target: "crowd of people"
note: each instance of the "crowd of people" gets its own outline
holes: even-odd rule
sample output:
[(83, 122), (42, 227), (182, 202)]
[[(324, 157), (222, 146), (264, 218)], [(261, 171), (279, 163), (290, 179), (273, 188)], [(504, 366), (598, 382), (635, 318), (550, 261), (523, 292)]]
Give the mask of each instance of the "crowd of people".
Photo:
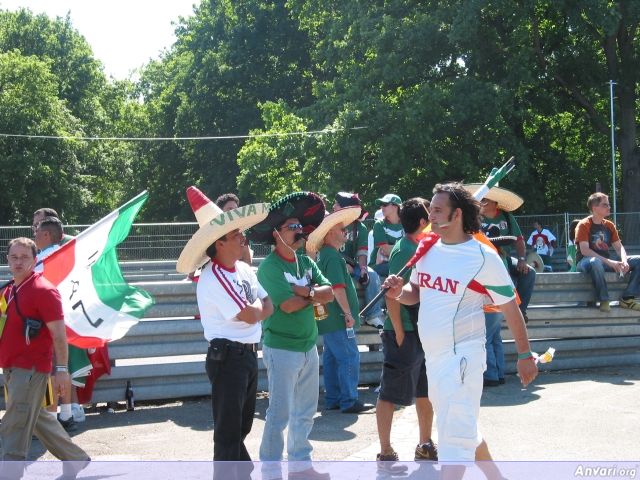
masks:
[[(176, 269), (197, 279), (197, 304), (208, 348), (205, 365), (211, 385), (211, 403), (214, 421), (214, 461), (238, 461), (234, 476), (248, 479), (253, 468), (244, 442), (251, 429), (255, 411), (258, 376), (258, 345), (261, 341), (268, 382), (269, 402), (259, 455), (263, 478), (279, 479), (286, 445), (290, 479), (327, 479), (329, 475), (314, 470), (309, 436), (319, 399), (320, 371), (317, 341), (321, 334), (325, 409), (355, 415), (375, 409), (380, 447), (376, 460), (383, 471), (403, 474), (390, 439), (395, 407), (415, 405), (419, 427), (414, 460), (457, 462), (492, 459), (477, 425), (482, 389), (505, 383), (505, 363), (500, 332), (504, 320), (511, 330), (517, 350), (517, 371), (524, 386), (536, 379), (537, 367), (527, 336), (527, 308), (535, 285), (536, 269), (526, 262), (526, 245), (530, 244), (548, 267), (557, 238), (539, 222), (526, 243), (513, 213), (524, 201), (510, 190), (495, 186), (479, 201), (473, 197), (480, 184), (449, 183), (436, 185), (431, 200), (417, 197), (404, 201), (391, 192), (375, 200), (381, 212), (370, 233), (363, 222), (367, 214), (357, 193), (337, 192), (332, 203), (314, 192), (294, 192), (273, 203), (242, 205), (236, 195), (224, 194), (214, 202), (194, 186), (186, 194), (200, 227), (181, 252)], [(0, 364), (5, 374), (6, 410), (0, 428), (3, 460), (26, 460), (33, 433), (56, 457), (77, 462), (64, 473), (71, 479), (89, 462), (89, 455), (71, 441), (65, 429), (83, 416), (70, 388), (70, 371), (91, 369), (86, 355), (67, 345), (60, 294), (38, 271), (38, 264), (68, 240), (55, 210), (40, 209), (33, 215), (34, 240), (20, 237), (9, 242), (8, 261), (13, 278), (1, 293)], [(611, 310), (604, 272), (631, 273), (629, 284), (620, 299), (620, 307), (640, 311), (636, 296), (640, 287), (640, 257), (627, 255), (609, 215), (608, 196), (595, 192), (587, 201), (591, 215), (575, 224), (575, 268), (592, 276), (600, 310)], [(363, 403), (358, 396), (359, 370), (358, 329), (364, 322), (381, 330), (383, 362), (377, 405)], [(254, 272), (250, 242), (271, 244), (273, 249)], [(361, 316), (357, 288), (362, 288), (366, 305), (384, 288), (387, 293)], [(61, 398), (58, 418), (41, 407), (44, 396)], [(449, 465), (446, 478), (459, 478), (461, 470)], [(418, 251), (419, 258), (411, 270), (402, 269)], [(437, 420), (438, 444), (432, 440), (434, 413)], [(614, 248), (620, 260), (611, 259), (609, 249)], [(54, 395), (46, 395), (50, 378)]]

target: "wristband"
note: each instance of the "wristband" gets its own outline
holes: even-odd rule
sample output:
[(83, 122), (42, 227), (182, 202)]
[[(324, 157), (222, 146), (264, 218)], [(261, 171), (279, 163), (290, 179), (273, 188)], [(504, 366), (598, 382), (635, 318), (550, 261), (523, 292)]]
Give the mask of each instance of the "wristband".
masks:
[(398, 296), (394, 297), (393, 296), (394, 300), (398, 301), (403, 295), (404, 291), (403, 293), (403, 289), (400, 294)]
[(55, 371), (56, 373), (61, 372), (67, 372), (68, 374), (68, 367), (64, 365), (56, 365), (55, 367)]
[(522, 256), (521, 256), (517, 258), (519, 259), (517, 260), (522, 261), (526, 261), (526, 257)]
[(533, 354), (531, 351), (527, 351), (527, 352), (520, 353), (519, 352), (517, 356), (518, 360), (522, 360), (530, 358), (534, 358)]

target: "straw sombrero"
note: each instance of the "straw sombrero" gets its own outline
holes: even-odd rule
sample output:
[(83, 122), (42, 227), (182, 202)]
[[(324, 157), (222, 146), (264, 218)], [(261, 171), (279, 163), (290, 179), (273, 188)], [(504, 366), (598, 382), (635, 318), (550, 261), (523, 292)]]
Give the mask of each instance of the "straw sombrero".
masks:
[(267, 217), (263, 220), (251, 228), (247, 233), (247, 238), (254, 242), (259, 243), (274, 244), (275, 242), (272, 232), (283, 224), (288, 218), (297, 218), (303, 227), (303, 233), (307, 235), (320, 225), (324, 218), (325, 208), (323, 201), (316, 193), (303, 191), (292, 193), (271, 204)]
[[(498, 209), (508, 212), (514, 211), (522, 205), (525, 201), (520, 196), (509, 190), (497, 186), (491, 188), (484, 198), (498, 203)], [(476, 183), (463, 185), (466, 190), (473, 194), (484, 184)]]
[(177, 262), (176, 271), (187, 274), (194, 271), (205, 263), (208, 258), (206, 254), (207, 248), (215, 241), (228, 233), (237, 229), (243, 231), (264, 220), (267, 216), (269, 208), (269, 203), (262, 203), (246, 205), (224, 212), (200, 191), (197, 187), (192, 186), (187, 189), (187, 197), (200, 227), (188, 242), (182, 251)]
[(326, 215), (321, 223), (309, 236), (306, 243), (306, 248), (307, 252), (312, 253), (317, 252), (322, 246), (325, 237), (331, 228), (339, 224), (346, 226), (352, 223), (360, 216), (361, 210), (360, 206), (352, 206), (343, 208), (335, 212)]
[(544, 263), (542, 259), (539, 254), (533, 251), (529, 251), (526, 256), (526, 263), (534, 269), (538, 273), (544, 273)]

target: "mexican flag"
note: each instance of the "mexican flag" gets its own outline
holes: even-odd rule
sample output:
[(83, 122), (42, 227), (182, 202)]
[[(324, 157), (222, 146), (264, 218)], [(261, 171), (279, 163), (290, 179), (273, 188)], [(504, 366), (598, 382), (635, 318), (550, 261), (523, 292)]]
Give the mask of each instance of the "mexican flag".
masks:
[(116, 250), (116, 246), (128, 236), (133, 220), (148, 197), (148, 192), (144, 191), (121, 207), (108, 215), (65, 244), (58, 250), (45, 259), (43, 263), (43, 275), (57, 287), (62, 297), (68, 340), (73, 345), (83, 348), (99, 347), (106, 343), (123, 337), (131, 327), (137, 323), (144, 313), (153, 303), (152, 297), (145, 291), (129, 285), (125, 281), (119, 267)]

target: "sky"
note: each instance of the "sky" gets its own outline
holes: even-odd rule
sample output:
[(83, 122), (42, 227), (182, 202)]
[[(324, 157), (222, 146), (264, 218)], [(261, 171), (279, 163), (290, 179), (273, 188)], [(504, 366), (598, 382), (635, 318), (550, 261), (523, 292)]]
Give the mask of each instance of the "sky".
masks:
[(53, 18), (57, 16), (65, 17), (69, 11), (72, 24), (86, 39), (91, 46), (95, 57), (103, 63), (107, 75), (119, 79), (128, 79), (131, 71), (143, 65), (153, 58), (158, 58), (163, 50), (169, 48), (175, 40), (173, 23), (177, 23), (180, 16), (190, 16), (193, 12), (193, 5), (197, 0), (14, 0), (0, 0), (0, 8), (6, 10), (15, 10), (21, 7), (29, 8), (35, 14), (44, 13)]

